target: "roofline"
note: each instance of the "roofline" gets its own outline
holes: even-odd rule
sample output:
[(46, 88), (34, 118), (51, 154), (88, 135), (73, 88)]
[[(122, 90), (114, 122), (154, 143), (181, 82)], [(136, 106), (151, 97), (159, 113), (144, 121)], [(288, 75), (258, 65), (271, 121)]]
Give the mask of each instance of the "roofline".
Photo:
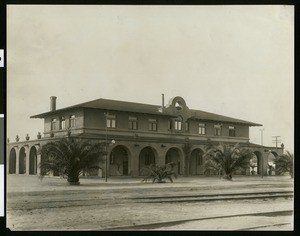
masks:
[[(209, 121), (224, 123), (233, 123), (245, 125), (254, 126), (262, 126), (264, 125), (256, 123), (240, 120), (240, 122), (238, 121), (226, 121), (210, 119), (200, 118), (195, 117), (191, 116), (193, 117), (187, 118), (193, 120)], [(226, 118), (235, 119), (235, 118), (226, 117)]]

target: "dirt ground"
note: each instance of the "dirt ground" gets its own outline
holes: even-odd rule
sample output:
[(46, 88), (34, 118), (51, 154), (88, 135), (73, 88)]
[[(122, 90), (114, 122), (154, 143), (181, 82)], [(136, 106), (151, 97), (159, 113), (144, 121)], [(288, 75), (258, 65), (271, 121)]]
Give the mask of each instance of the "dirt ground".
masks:
[[(7, 179), (7, 226), (12, 230), (110, 230), (116, 227), (123, 228), (130, 226), (190, 219), (258, 212), (293, 210), (293, 199), (278, 198), (274, 199), (237, 200), (205, 202), (195, 202), (147, 203), (139, 198), (148, 198), (152, 196), (163, 196), (232, 193), (251, 192), (273, 190), (293, 190), (293, 181), (286, 176), (279, 177), (273, 176), (261, 178), (257, 177), (234, 176), (234, 180), (230, 182), (214, 177), (183, 177), (178, 179), (173, 183), (158, 184), (146, 183), (141, 183), (141, 179), (123, 178), (110, 178), (106, 184), (103, 179), (80, 179), (81, 185), (77, 186), (69, 186), (65, 179), (54, 177), (46, 177), (41, 181), (35, 176), (9, 175)], [(257, 227), (257, 230), (293, 230), (293, 215), (281, 215), (279, 216), (250, 216), (221, 219), (198, 220), (172, 225), (167, 224), (153, 229), (154, 230), (236, 230)], [(266, 227), (267, 225), (289, 223), (281, 226)]]

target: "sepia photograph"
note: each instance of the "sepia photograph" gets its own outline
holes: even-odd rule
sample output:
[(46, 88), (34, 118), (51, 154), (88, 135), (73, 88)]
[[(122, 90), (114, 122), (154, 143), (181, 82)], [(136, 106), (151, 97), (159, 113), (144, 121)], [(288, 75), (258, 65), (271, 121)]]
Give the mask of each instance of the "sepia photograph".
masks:
[(7, 98), (6, 176), (6, 226), (12, 231), (67, 231), (82, 230), (105, 231), (294, 231), (294, 5), (53, 5), (7, 5)]

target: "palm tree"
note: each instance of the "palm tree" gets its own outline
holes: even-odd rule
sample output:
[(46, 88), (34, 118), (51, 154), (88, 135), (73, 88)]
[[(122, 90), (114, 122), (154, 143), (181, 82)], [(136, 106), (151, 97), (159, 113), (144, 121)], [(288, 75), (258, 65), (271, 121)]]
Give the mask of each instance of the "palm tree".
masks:
[(50, 171), (52, 171), (67, 176), (67, 181), (71, 184), (79, 184), (79, 175), (85, 171), (93, 169), (99, 169), (99, 163), (103, 161), (104, 147), (105, 144), (101, 143), (93, 143), (89, 141), (77, 138), (66, 137), (68, 138), (63, 138), (57, 141), (50, 142), (41, 147), (40, 152), (42, 159), (40, 166), (41, 170), (41, 178), (45, 175)]
[(222, 174), (224, 179), (232, 180), (232, 176), (233, 172), (240, 169), (244, 169), (249, 168), (250, 160), (253, 155), (252, 151), (249, 149), (239, 149), (239, 145), (237, 144), (232, 147), (228, 145), (224, 145), (220, 144), (219, 146), (210, 148), (204, 155), (205, 159), (205, 166), (206, 170), (212, 170), (217, 171), (220, 175)]
[(177, 174), (173, 171), (174, 166), (177, 165), (173, 162), (171, 162), (164, 165), (155, 165), (151, 164), (150, 166), (146, 167), (147, 168), (150, 170), (150, 174), (145, 178), (141, 181), (143, 182), (147, 182), (147, 179), (152, 179), (152, 183), (154, 183), (156, 181), (159, 183), (165, 183), (164, 179), (169, 179), (173, 184), (173, 180), (172, 177), (173, 175), (176, 179), (177, 178)]
[(285, 152), (287, 153), (276, 157), (275, 158), (275, 168), (276, 172), (280, 175), (282, 175), (288, 171), (290, 175), (292, 179), (293, 177), (294, 159), (294, 155), (292, 154), (288, 151)]

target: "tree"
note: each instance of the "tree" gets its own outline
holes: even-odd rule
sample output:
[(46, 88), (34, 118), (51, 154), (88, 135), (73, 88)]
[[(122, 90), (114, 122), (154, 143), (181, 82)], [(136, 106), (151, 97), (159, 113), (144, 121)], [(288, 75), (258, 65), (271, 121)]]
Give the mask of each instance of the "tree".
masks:
[(150, 174), (145, 178), (141, 181), (146, 182), (148, 178), (149, 179), (152, 179), (152, 183), (154, 183), (156, 181), (159, 183), (163, 183), (165, 182), (164, 179), (169, 179), (172, 183), (173, 181), (172, 177), (173, 175), (176, 179), (177, 178), (177, 174), (173, 171), (173, 168), (176, 164), (174, 162), (170, 162), (165, 165), (155, 165), (151, 164), (150, 166), (146, 167), (147, 168), (150, 170)]
[(280, 174), (278, 175), (282, 175), (288, 171), (292, 179), (293, 177), (294, 170), (293, 172), (294, 164), (294, 155), (292, 154), (288, 151), (285, 152), (287, 153), (276, 157), (275, 158), (275, 167), (276, 173)]
[(94, 143), (90, 141), (77, 138), (67, 137), (68, 138), (63, 138), (57, 141), (50, 142), (42, 146), (39, 152), (41, 153), (42, 159), (40, 166), (41, 170), (41, 178), (45, 175), (51, 171), (67, 176), (67, 181), (71, 184), (79, 184), (79, 175), (84, 171), (95, 169), (99, 169), (99, 163), (103, 161), (104, 149), (104, 143)]
[(249, 168), (250, 164), (250, 160), (253, 155), (252, 151), (249, 149), (239, 149), (239, 144), (237, 144), (232, 147), (228, 145), (224, 145), (220, 144), (219, 146), (210, 148), (204, 155), (205, 159), (205, 169), (208, 170), (218, 171), (219, 175), (223, 175), (223, 179), (232, 180), (232, 176), (233, 172), (240, 169), (244, 169)]

